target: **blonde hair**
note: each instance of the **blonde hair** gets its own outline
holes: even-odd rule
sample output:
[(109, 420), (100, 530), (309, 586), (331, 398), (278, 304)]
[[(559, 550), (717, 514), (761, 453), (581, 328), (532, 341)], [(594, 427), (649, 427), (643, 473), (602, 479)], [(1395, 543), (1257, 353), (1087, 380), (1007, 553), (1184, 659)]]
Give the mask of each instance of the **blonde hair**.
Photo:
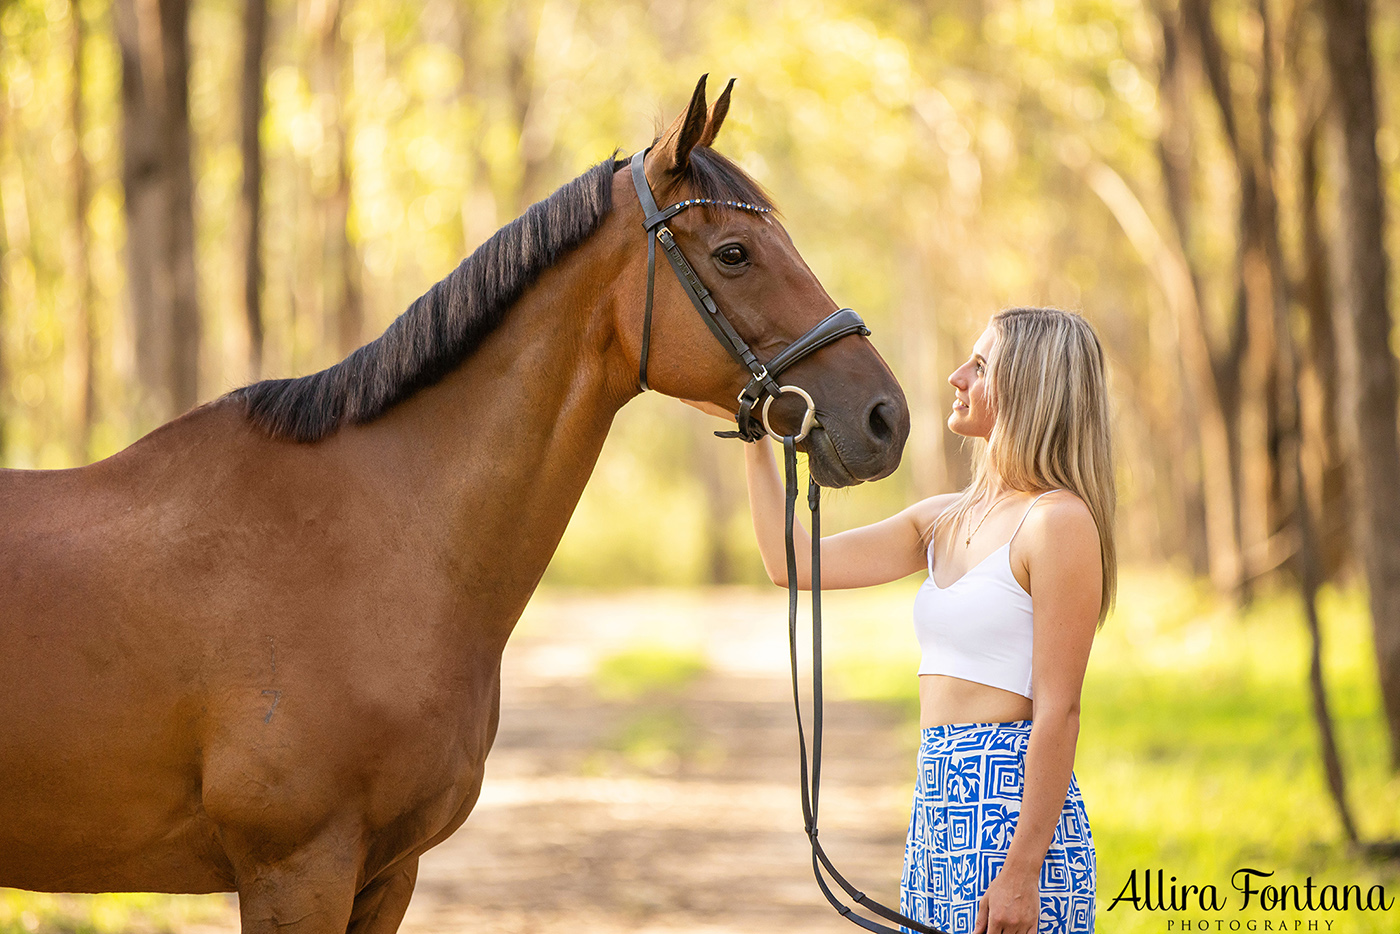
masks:
[(990, 400), (995, 404), (996, 418), (988, 439), (974, 439), (973, 478), (954, 503), (936, 519), (929, 532), (930, 542), (944, 524), (956, 529), (966, 518), (971, 506), (988, 493), (990, 464), (1005, 484), (1016, 490), (1037, 491), (1058, 488), (1074, 492), (1087, 506), (1099, 532), (1103, 578), (1098, 627), (1102, 625), (1116, 598), (1117, 561), (1114, 528), (1116, 497), (1108, 390), (1103, 350), (1094, 330), (1081, 315), (1052, 308), (1010, 308), (993, 316), (991, 323), (997, 339), (990, 368)]

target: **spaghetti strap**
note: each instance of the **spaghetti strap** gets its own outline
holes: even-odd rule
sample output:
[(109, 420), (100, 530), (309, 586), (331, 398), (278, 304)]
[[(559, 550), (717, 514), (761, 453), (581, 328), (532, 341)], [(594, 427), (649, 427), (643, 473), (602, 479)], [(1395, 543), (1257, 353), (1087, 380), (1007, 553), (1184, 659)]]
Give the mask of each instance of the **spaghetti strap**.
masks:
[(1053, 492), (1059, 491), (1058, 488), (1045, 491), (1035, 498), (1027, 509), (1016, 529), (1008, 542), (1008, 546), (1012, 539), (1013, 540), (1034, 506), (1043, 496)]
[(949, 507), (945, 506), (943, 510), (935, 518), (934, 525), (930, 530), (930, 537), (927, 549), (927, 562), (929, 575), (931, 579), (933, 575), (936, 540), (936, 526), (938, 521), (947, 511)]

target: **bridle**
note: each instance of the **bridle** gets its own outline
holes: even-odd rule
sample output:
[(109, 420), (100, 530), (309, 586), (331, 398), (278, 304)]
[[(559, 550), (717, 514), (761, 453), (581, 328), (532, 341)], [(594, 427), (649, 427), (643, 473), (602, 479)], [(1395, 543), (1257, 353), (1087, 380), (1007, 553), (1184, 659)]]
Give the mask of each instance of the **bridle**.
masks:
[[(858, 314), (847, 307), (832, 313), (763, 365), (729, 322), (680, 250), (666, 222), (680, 212), (696, 205), (713, 205), (763, 214), (772, 209), (746, 202), (694, 198), (659, 209), (643, 172), (647, 149), (632, 155), (629, 168), (643, 213), (648, 245), (647, 288), (639, 367), (639, 386), (646, 391), (657, 247), (659, 242), (680, 284), (702, 319), (724, 348), (752, 377), (738, 396), (737, 430), (716, 435), (758, 442), (765, 432), (783, 443), (785, 470), (785, 538), (789, 607), (789, 637), (792, 684), (799, 739), (799, 767), (804, 828), (810, 842), (814, 875), (823, 895), (844, 918), (876, 934), (904, 934), (900, 930), (858, 914), (832, 891), (823, 871), (857, 904), (881, 918), (920, 934), (947, 934), (939, 929), (907, 917), (871, 899), (845, 879), (833, 865), (818, 839), (817, 819), (820, 789), (823, 716), (820, 570), (820, 486), (809, 477), (808, 504), (811, 513), (812, 685), (812, 740), (810, 766), (799, 691), (797, 645), (798, 596), (794, 534), (796, 497), (798, 489), (796, 447), (818, 423), (815, 404), (809, 393), (795, 385), (780, 385), (775, 377), (800, 360), (844, 336), (871, 334)], [(787, 392), (801, 395), (807, 406), (797, 435), (781, 435), (770, 426), (769, 411), (774, 399)], [(763, 403), (758, 420), (752, 414), (761, 399)]]
[[(751, 379), (738, 396), (737, 432), (722, 435), (756, 442), (766, 431), (776, 439), (783, 438), (768, 425), (768, 412), (773, 400), (787, 391), (802, 396), (807, 408), (796, 440), (803, 440), (817, 423), (815, 405), (809, 393), (797, 386), (778, 384), (776, 377), (789, 367), (819, 349), (849, 334), (869, 335), (870, 331), (856, 312), (846, 308), (833, 312), (765, 364), (760, 363), (750, 347), (729, 322), (680, 250), (666, 221), (692, 206), (710, 205), (766, 214), (772, 209), (746, 202), (695, 198), (658, 209), (642, 166), (648, 149), (632, 156), (630, 166), (634, 186), (645, 215), (644, 224), (648, 242), (647, 289), (639, 367), (639, 386), (646, 392), (656, 261), (656, 246), (659, 242), (684, 291), (711, 332), (732, 358), (749, 372)], [(768, 396), (761, 410), (761, 421), (754, 418), (753, 409), (764, 396)]]

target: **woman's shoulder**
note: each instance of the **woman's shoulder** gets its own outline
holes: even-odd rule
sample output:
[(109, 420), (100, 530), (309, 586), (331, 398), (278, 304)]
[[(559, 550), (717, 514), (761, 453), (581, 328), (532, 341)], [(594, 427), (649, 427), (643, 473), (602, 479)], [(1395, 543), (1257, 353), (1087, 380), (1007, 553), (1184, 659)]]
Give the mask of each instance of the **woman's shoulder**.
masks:
[(925, 553), (930, 547), (935, 523), (942, 514), (955, 503), (961, 494), (959, 491), (937, 494), (919, 501), (908, 507), (904, 512), (918, 532), (920, 546)]
[(930, 496), (911, 505), (906, 512), (914, 521), (922, 527), (930, 525), (944, 512), (955, 503), (961, 494), (959, 490)]
[(1072, 491), (1067, 489), (1056, 489), (1038, 495), (1024, 521), (1024, 534), (1029, 533), (1028, 537), (1047, 544), (1081, 540), (1091, 541), (1097, 546), (1099, 538), (1097, 525), (1086, 502)]

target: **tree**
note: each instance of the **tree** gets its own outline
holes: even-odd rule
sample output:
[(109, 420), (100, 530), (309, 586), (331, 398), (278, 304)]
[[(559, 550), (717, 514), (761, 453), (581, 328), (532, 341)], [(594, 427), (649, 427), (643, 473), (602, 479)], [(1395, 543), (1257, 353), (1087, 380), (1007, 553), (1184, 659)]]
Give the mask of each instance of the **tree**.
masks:
[(1236, 458), (1232, 451), (1221, 377), (1229, 363), (1219, 362), (1211, 344), (1203, 307), (1201, 281), (1188, 249), (1192, 236), (1192, 211), (1190, 158), (1191, 140), (1189, 82), (1184, 60), (1192, 51), (1184, 44), (1183, 12), (1158, 5), (1157, 12), (1162, 31), (1162, 57), (1159, 80), (1163, 126), (1157, 149), (1167, 204), (1176, 236), (1176, 250), (1164, 243), (1149, 251), (1163, 270), (1159, 275), (1176, 320), (1187, 392), (1199, 439), (1207, 562), (1212, 582), (1220, 592), (1235, 593), (1241, 586), (1244, 567), (1236, 525)]
[(262, 153), (260, 131), (264, 106), (265, 51), (267, 28), (267, 0), (246, 0), (244, 15), (244, 51), (241, 78), (240, 109), (241, 116), (240, 139), (243, 176), (240, 191), (240, 210), (244, 251), (244, 277), (243, 290), (245, 317), (248, 334), (248, 364), (250, 378), (261, 377), (264, 336), (261, 296), (263, 277), (261, 245), (262, 173)]
[(128, 293), (134, 324), (138, 376), (143, 394), (142, 417), (147, 423), (164, 421), (197, 402), (200, 325), (196, 293), (191, 136), (188, 95), (189, 48), (188, 35), (188, 0), (118, 0), (113, 11), (122, 64), (123, 181), (127, 227)]
[[(7, 412), (10, 401), (8, 390), (9, 380), (5, 340), (7, 295), (4, 273), (4, 259), (8, 250), (6, 226), (0, 222), (0, 464), (4, 463), (7, 441)], [(3, 71), (0, 71), (0, 141), (3, 141), (8, 122), (8, 97)], [(6, 0), (0, 0), (0, 16), (4, 13), (7, 4)], [(3, 33), (0, 33), (0, 50), (3, 50)], [(0, 202), (0, 216), (3, 216), (3, 204)]]
[(318, 206), (326, 239), (322, 259), (322, 313), (334, 323), (335, 345), (342, 357), (357, 348), (363, 340), (364, 316), (359, 252), (350, 236), (349, 226), (351, 203), (350, 135), (347, 129), (347, 49), (340, 35), (344, 9), (342, 0), (328, 0), (315, 6), (308, 28), (315, 42), (313, 84), (322, 121), (329, 131), (335, 158), (331, 187), (320, 199)]
[(72, 163), (73, 225), (74, 233), (72, 274), (77, 284), (76, 318), (80, 329), (82, 395), (78, 431), (74, 445), (76, 460), (81, 463), (90, 457), (92, 433), (97, 417), (96, 369), (98, 331), (90, 265), (90, 234), (88, 220), (91, 198), (90, 169), (83, 146), (86, 123), (84, 100), (84, 57), (86, 30), (80, 0), (74, 0), (71, 9), (70, 41), (73, 64), (70, 94), (70, 117), (74, 139)]
[(1377, 121), (1368, 0), (1322, 0), (1328, 65), (1332, 84), (1334, 114), (1340, 147), (1336, 263), (1340, 350), (1344, 355), (1344, 423), (1350, 423), (1356, 494), (1353, 518), (1366, 572), (1383, 703), (1388, 721), (1392, 770), (1400, 770), (1400, 437), (1397, 433), (1397, 384), (1387, 299), (1388, 260), (1384, 248), (1384, 201), (1376, 143)]

